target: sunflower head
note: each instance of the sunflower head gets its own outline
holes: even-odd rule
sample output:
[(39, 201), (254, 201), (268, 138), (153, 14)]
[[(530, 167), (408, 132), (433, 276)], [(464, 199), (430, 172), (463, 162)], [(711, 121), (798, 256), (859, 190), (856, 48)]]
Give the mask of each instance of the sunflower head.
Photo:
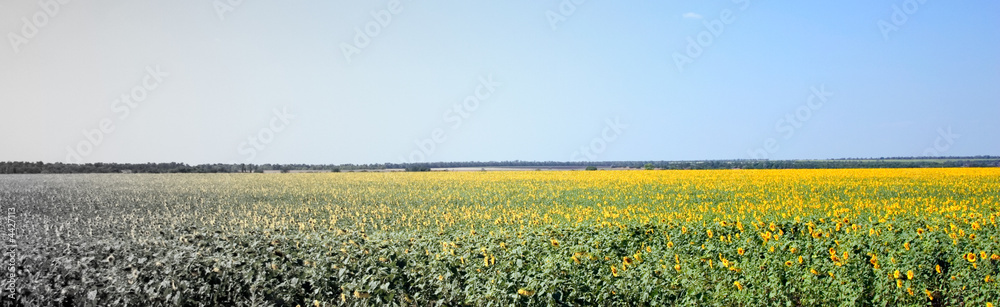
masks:
[(967, 253), (964, 258), (969, 262), (972, 263), (976, 262), (976, 254), (972, 253)]

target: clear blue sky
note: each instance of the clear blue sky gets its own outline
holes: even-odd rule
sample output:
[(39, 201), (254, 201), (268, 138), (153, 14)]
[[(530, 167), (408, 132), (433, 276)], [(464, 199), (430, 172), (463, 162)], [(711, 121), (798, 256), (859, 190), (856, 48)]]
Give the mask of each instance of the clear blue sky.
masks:
[(0, 2), (0, 32), (6, 38), (0, 46), (0, 161), (94, 162), (279, 163), (371, 163), (417, 161), (556, 160), (679, 160), (766, 157), (773, 159), (1000, 154), (1000, 2), (994, 1), (648, 1), (418, 1), (233, 1), (69, 1), (44, 0)]

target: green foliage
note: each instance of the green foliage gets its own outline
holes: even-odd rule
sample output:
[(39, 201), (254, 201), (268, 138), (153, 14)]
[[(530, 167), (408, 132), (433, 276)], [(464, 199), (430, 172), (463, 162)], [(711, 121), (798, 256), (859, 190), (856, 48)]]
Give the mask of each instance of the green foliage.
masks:
[[(15, 293), (4, 290), (2, 297), (6, 305), (144, 306), (189, 305), (249, 306), (445, 306), (573, 305), (628, 306), (680, 305), (689, 306), (820, 306), (979, 305), (1000, 300), (1000, 229), (997, 224), (995, 176), (961, 186), (929, 185), (919, 189), (944, 202), (941, 216), (834, 211), (791, 217), (777, 213), (737, 216), (722, 213), (704, 218), (612, 223), (558, 221), (516, 226), (498, 222), (442, 224), (445, 219), (409, 226), (401, 221), (420, 217), (415, 212), (474, 215), (479, 210), (454, 210), (491, 199), (516, 200), (527, 191), (509, 187), (485, 192), (469, 180), (447, 187), (438, 180), (392, 181), (381, 176), (427, 176), (432, 174), (328, 174), (335, 177), (300, 176), (295, 182), (282, 182), (290, 176), (234, 175), (192, 176), (157, 175), (0, 177), (0, 202), (17, 206), (18, 243), (12, 253), (15, 278)], [(575, 207), (589, 210), (595, 202), (585, 198), (603, 190), (592, 187), (544, 199), (546, 203), (579, 198)], [(450, 210), (440, 210), (453, 194), (471, 197)], [(727, 201), (705, 187), (698, 188), (709, 204)], [(552, 191), (559, 181), (517, 183), (537, 186), (539, 191)], [(819, 193), (832, 202), (847, 194), (833, 188)], [(505, 212), (515, 214), (539, 209), (520, 204)], [(481, 184), (495, 186), (502, 180), (486, 176)], [(884, 185), (874, 193), (904, 193)], [(622, 177), (661, 172), (621, 172)], [(873, 199), (891, 199), (886, 195), (866, 194)], [(665, 190), (663, 185), (647, 187), (655, 192)], [(645, 209), (621, 205), (620, 211)], [(444, 189), (426, 199), (417, 196)], [(572, 172), (554, 173), (561, 180)], [(608, 171), (581, 176), (588, 179)], [(972, 207), (990, 201), (993, 205)]]

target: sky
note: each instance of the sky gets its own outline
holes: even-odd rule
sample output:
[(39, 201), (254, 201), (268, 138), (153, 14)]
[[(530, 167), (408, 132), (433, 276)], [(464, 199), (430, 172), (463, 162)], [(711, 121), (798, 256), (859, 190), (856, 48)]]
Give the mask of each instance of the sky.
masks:
[(448, 161), (589, 161), (740, 159), (814, 159), (866, 157), (1000, 155), (1000, 19), (999, 1), (876, 0), (868, 1), (609, 1), (587, 0), (436, 1), (413, 0), (325, 1), (190, 0), (166, 1), (0, 1), (0, 139), (0, 161), (90, 162), (279, 163), (325, 164)]

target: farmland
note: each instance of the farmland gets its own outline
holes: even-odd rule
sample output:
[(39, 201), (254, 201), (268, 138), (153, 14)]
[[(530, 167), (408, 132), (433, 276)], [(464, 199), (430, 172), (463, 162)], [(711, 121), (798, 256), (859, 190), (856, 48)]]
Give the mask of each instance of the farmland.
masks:
[(4, 249), (4, 267), (14, 273), (4, 281), (3, 302), (30, 305), (246, 305), (325, 306), (348, 305), (693, 305), (983, 305), (1000, 303), (1000, 227), (1000, 169), (990, 168), (922, 169), (623, 171), (553, 171), (281, 174), (0, 175), (0, 205), (15, 232)]

